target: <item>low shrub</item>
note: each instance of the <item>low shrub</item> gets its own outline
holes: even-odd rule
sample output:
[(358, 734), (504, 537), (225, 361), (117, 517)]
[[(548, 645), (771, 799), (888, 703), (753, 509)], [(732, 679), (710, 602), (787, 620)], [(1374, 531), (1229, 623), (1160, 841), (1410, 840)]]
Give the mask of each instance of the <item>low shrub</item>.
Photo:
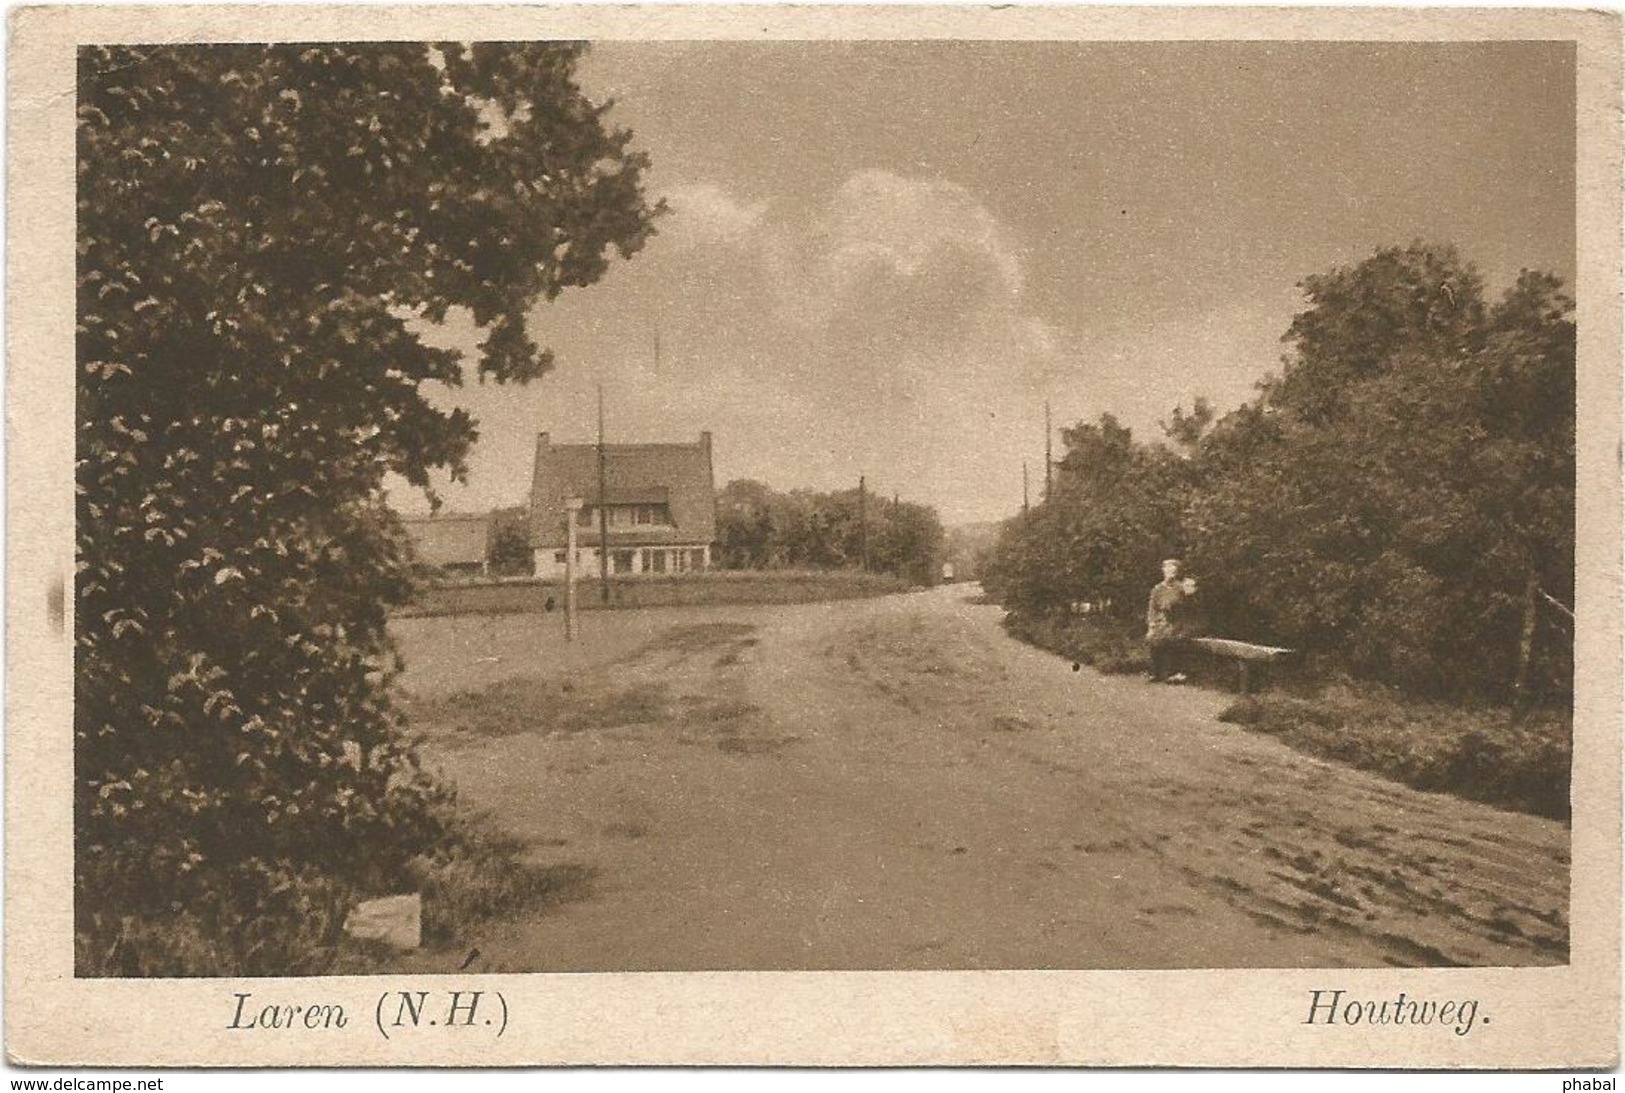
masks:
[(280, 879), (270, 900), (248, 908), (215, 897), (165, 913), (123, 914), (110, 910), (89, 910), (80, 914), (74, 937), (76, 974), (85, 977), (214, 977), (349, 974), (365, 972), (383, 952), (375, 946), (356, 942), (343, 933), (344, 921), (360, 900), (407, 891), (418, 891), (423, 897), (423, 936), (425, 944), (445, 944), (467, 934), (478, 922), (529, 907), (576, 897), (591, 880), (591, 871), (579, 866), (541, 866), (526, 859), (524, 844), (485, 819), (461, 813), (449, 800), (439, 810), (444, 833), (433, 850), (408, 860), (396, 876), (381, 876), (367, 892), (313, 872)]
[(1006, 631), (1016, 638), (1107, 674), (1134, 674), (1149, 671), (1149, 655), (1140, 628), (1131, 623), (1104, 617), (1084, 617), (1056, 614), (1032, 614), (1012, 612), (1003, 620)]
[(113, 910), (88, 910), (79, 914), (74, 937), (76, 974), (83, 977), (204, 977), (321, 974), (330, 970), (344, 941), (342, 926), (355, 898), (346, 885), (311, 873), (284, 877), (273, 889), (273, 897), (256, 906), (242, 907), (217, 897), (164, 913), (122, 914)]
[(480, 922), (544, 904), (579, 897), (591, 880), (591, 871), (581, 866), (541, 865), (527, 858), (523, 841), (503, 831), (485, 816), (458, 816), (447, 839), (433, 853), (416, 859), (409, 868), (415, 887), (423, 896), (423, 933), (425, 944), (450, 944)]
[(1219, 718), (1276, 737), (1298, 749), (1377, 773), (1422, 790), (1443, 792), (1533, 814), (1567, 821), (1570, 813), (1569, 791), (1572, 755), (1572, 717), (1565, 709), (1541, 709), (1520, 717), (1503, 708), (1467, 708), (1413, 699), (1374, 685), (1329, 684), (1313, 697), (1269, 694), (1239, 698)]
[[(696, 574), (625, 576), (611, 579), (609, 604), (602, 602), (596, 577), (577, 582), (577, 606), (582, 609), (808, 603), (879, 596), (908, 591), (915, 587), (896, 577), (853, 570), (784, 570), (738, 571), (714, 570)], [(562, 612), (566, 595), (561, 583), (536, 580), (475, 580), (420, 585), (411, 602), (394, 612), (399, 617), (424, 617)]]
[[(1319, 685), (1299, 671), (1287, 681), (1297, 694), (1280, 691), (1237, 698), (1219, 718), (1273, 736), (1302, 751), (1367, 770), (1422, 790), (1436, 791), (1564, 821), (1568, 819), (1573, 718), (1565, 708), (1538, 709), (1517, 717), (1506, 707), (1469, 707), (1419, 699), (1378, 684), (1345, 680)], [(1102, 616), (1010, 612), (1003, 622), (1011, 636), (1107, 674), (1139, 673), (1148, 670), (1148, 653), (1136, 622)], [(1221, 683), (1225, 666), (1192, 656), (1186, 672), (1202, 683)]]

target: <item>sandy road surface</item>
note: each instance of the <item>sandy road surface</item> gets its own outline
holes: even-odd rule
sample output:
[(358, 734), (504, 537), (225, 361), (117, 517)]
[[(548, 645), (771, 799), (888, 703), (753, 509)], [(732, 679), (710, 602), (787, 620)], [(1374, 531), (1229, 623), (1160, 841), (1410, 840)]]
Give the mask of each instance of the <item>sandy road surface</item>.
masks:
[(430, 700), (470, 688), (566, 711), (534, 720), (510, 718), (501, 731), (431, 731), (425, 750), (474, 806), (489, 810), (567, 881), (548, 905), (483, 927), (455, 951), (412, 953), (401, 967), (449, 971), (475, 945), (480, 970), (1111, 968), (1563, 963), (1567, 949), (1568, 833), (1561, 824), (1410, 789), (1305, 755), (1215, 719), (1227, 696), (1083, 671), (1003, 635), (997, 608), (971, 603), (972, 588), (953, 586), (930, 592), (837, 604), (602, 613), (585, 617), (586, 640), (565, 649), (554, 617), (414, 619), (400, 625), (411, 691)]

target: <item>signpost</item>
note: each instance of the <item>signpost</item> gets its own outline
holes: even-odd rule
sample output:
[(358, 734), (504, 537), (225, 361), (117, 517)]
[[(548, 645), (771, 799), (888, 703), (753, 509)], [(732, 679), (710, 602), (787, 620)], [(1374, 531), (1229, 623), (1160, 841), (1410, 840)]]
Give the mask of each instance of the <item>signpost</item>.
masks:
[(566, 639), (573, 642), (577, 635), (576, 601), (577, 515), (584, 505), (583, 499), (572, 497), (565, 500), (565, 512), (567, 529), (565, 611)]

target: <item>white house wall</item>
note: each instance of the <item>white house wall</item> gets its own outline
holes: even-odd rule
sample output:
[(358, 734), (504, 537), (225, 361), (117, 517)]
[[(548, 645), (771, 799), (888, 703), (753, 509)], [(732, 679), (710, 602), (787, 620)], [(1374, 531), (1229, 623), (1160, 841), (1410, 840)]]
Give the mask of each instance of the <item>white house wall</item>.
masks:
[[(611, 569), (614, 576), (666, 575), (707, 570), (711, 564), (710, 544), (693, 543), (643, 547), (610, 548), (612, 566), (616, 552), (631, 551), (633, 565), (629, 571)], [(536, 548), (533, 553), (534, 571), (537, 578), (544, 580), (564, 580), (567, 571), (563, 548)], [(577, 551), (577, 580), (595, 578), (599, 572), (599, 553), (597, 547), (580, 547)], [(657, 570), (653, 555), (657, 552), (664, 554), (667, 561), (663, 573)], [(700, 552), (699, 566), (694, 565), (694, 552)]]

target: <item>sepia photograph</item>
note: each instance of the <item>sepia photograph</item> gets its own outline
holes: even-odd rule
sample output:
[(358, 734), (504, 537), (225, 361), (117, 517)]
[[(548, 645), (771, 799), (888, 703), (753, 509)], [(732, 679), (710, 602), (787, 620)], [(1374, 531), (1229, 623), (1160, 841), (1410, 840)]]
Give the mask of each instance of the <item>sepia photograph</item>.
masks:
[[(71, 848), (51, 866), (71, 898), (71, 931), (26, 943), (69, 984), (210, 982), (209, 1036), (364, 1024), (382, 1044), (447, 1006), (415, 984), (556, 982), (537, 973), (906, 973), (1322, 970), (1278, 993), (1293, 1033), (1384, 1035), (1451, 1049), (1495, 1036), (1498, 1000), (1434, 969), (1568, 969), (1577, 952), (1576, 843), (1590, 837), (1597, 881), (1618, 885), (1618, 740), (1602, 746), (1584, 792), (1582, 733), (1617, 734), (1617, 656), (1590, 685), (1576, 638), (1615, 632), (1618, 599), (1583, 602), (1584, 528), (1617, 580), (1617, 464), (1601, 466), (1603, 520), (1585, 524), (1580, 290), (1615, 294), (1614, 242), (1589, 284), (1581, 261), (1581, 49), (1575, 35), (1200, 37), (901, 33), (860, 38), (482, 32), (466, 28), (389, 34), (76, 36), (72, 44), (72, 346), (70, 542), (48, 607), (71, 652), (71, 695), (48, 731), (71, 744)], [(1617, 1032), (1617, 890), (1594, 969), (1616, 988), (1596, 1019)], [(496, 994), (452, 995), (446, 1024), (496, 1018)], [(319, 1010), (324, 980), (364, 1001)], [(1583, 724), (1584, 687), (1604, 696), (1603, 723)], [(1594, 366), (1617, 401), (1618, 356)]]

